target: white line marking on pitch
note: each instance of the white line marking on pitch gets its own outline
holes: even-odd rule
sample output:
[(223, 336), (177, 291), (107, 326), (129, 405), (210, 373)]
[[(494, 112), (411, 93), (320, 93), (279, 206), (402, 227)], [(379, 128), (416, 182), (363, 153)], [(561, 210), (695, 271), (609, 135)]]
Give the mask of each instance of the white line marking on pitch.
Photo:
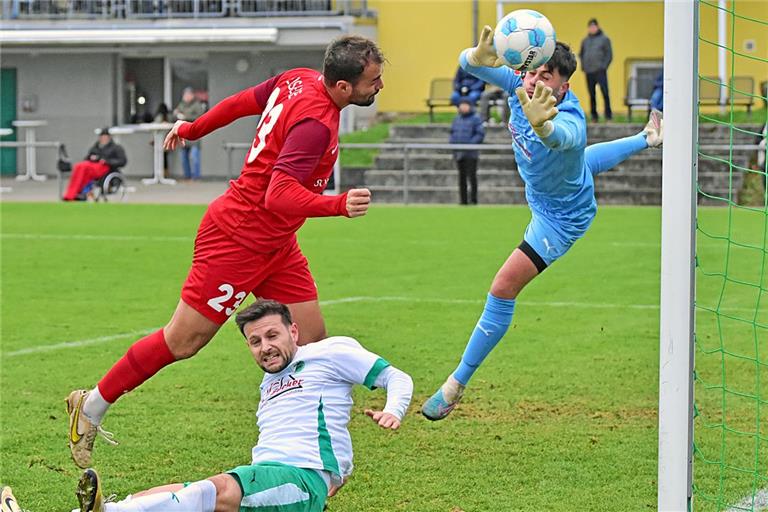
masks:
[(748, 496), (746, 497), (736, 504), (727, 509), (727, 512), (747, 511), (750, 510), (754, 512), (760, 512), (764, 510), (768, 510), (768, 487), (757, 491), (753, 496)]
[(68, 235), (46, 234), (5, 233), (0, 235), (4, 239), (46, 240), (77, 240), (100, 241), (128, 241), (177, 242), (190, 242), (195, 239), (191, 237), (175, 236), (155, 236), (133, 235), (96, 235), (74, 234)]
[[(117, 334), (88, 339), (62, 342), (30, 347), (1, 354), (5, 357), (11, 357), (103, 343), (127, 337), (143, 335), (156, 331), (161, 327), (155, 327)], [(321, 306), (329, 306), (340, 304), (362, 302), (400, 302), (450, 304), (470, 304), (479, 305), (484, 304), (485, 300), (479, 299), (422, 298), (418, 297), (396, 296), (353, 296), (319, 301)], [(521, 304), (539, 307), (556, 307), (603, 309), (625, 309), (658, 310), (660, 305), (650, 304), (587, 303), (583, 302), (557, 302), (531, 301), (525, 300)], [(754, 311), (749, 308), (728, 308), (728, 310), (737, 310)]]
[(13, 357), (17, 356), (44, 352), (103, 343), (131, 336), (143, 336), (160, 328), (148, 328), (119, 334), (104, 336), (88, 339), (62, 342), (51, 344), (35, 346), (2, 354), (5, 357)]

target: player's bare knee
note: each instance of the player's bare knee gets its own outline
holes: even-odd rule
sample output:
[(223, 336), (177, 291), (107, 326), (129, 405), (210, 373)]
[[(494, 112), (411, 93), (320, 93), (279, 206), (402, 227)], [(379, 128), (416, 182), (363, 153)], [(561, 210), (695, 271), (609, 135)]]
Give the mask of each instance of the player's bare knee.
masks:
[(193, 356), (203, 348), (213, 337), (210, 333), (197, 332), (189, 333), (176, 333), (172, 331), (166, 331), (166, 342), (170, 351), (177, 360), (187, 359)]
[(242, 492), (240, 486), (233, 476), (229, 474), (220, 474), (208, 479), (216, 486), (216, 501), (215, 512), (238, 512), (242, 498)]
[(490, 293), (495, 297), (505, 299), (515, 299), (519, 293), (521, 288), (517, 282), (498, 277), (494, 280), (491, 286)]

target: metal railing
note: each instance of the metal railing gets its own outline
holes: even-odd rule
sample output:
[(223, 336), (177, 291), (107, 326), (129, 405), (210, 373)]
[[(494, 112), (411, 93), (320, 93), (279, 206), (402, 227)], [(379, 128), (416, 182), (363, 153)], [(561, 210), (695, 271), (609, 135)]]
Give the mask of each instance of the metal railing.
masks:
[(301, 16), (329, 16), (338, 15), (371, 16), (372, 12), (367, 8), (367, 0), (2, 0), (2, 8), (0, 15), (3, 19), (157, 19), (180, 18), (247, 17)]
[[(403, 176), (402, 195), (404, 204), (409, 204), (409, 176), (411, 172), (411, 152), (415, 150), (433, 149), (438, 150), (451, 150), (455, 151), (464, 150), (495, 151), (513, 155), (512, 144), (471, 144), (405, 143), (339, 143), (340, 153), (344, 150), (365, 149), (376, 149), (403, 150)], [(701, 144), (698, 149), (705, 151), (729, 151), (748, 152), (766, 150), (762, 146), (755, 144)], [(230, 142), (224, 142), (223, 147), (227, 153), (227, 174), (229, 178), (233, 178), (232, 165), (232, 152), (236, 150), (247, 150), (252, 147), (252, 143)]]
[(56, 149), (58, 152), (63, 144), (59, 141), (36, 141), (32, 142), (26, 141), (0, 141), (0, 149), (5, 148), (26, 148), (26, 165), (24, 174), (17, 174), (16, 179), (19, 181), (25, 181), (29, 180), (38, 181), (46, 181), (47, 175), (37, 173), (36, 162), (36, 148), (49, 148)]
[[(513, 154), (511, 144), (446, 144), (424, 143), (339, 143), (340, 154), (342, 150), (363, 149), (387, 149), (402, 150), (404, 159), (403, 170), (403, 203), (409, 204), (409, 180), (411, 151), (427, 149), (446, 150), (458, 150), (500, 151)], [(237, 150), (246, 150), (252, 147), (252, 143), (238, 143), (226, 142), (222, 145), (227, 152), (227, 176), (232, 178), (232, 151)]]

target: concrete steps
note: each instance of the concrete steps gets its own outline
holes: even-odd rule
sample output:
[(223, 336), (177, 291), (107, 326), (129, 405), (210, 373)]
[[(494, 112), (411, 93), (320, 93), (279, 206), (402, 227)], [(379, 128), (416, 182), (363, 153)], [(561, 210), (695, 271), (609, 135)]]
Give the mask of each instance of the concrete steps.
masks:
[[(612, 170), (596, 177), (595, 186), (598, 202), (605, 204), (661, 204), (661, 188), (662, 150), (649, 149), (627, 160)], [(478, 171), (478, 199), (481, 204), (517, 204), (525, 202), (524, 185), (517, 171), (508, 131), (505, 126), (488, 126), (485, 142), (508, 146), (501, 150), (486, 150), (481, 153)], [(450, 150), (425, 148), (408, 150), (408, 201), (415, 203), (458, 203), (458, 172)], [(341, 185), (343, 189), (362, 186), (370, 188), (377, 202), (403, 202), (406, 159), (402, 149), (386, 149), (379, 153), (371, 169), (344, 169)], [(390, 130), (389, 143), (421, 143), (444, 144), (448, 141), (450, 127), (446, 125), (393, 125)], [(726, 163), (706, 158), (699, 158), (699, 186), (705, 193), (718, 197), (727, 197), (729, 192), (729, 167)], [(700, 144), (728, 144), (732, 139), (734, 144), (755, 144), (754, 135), (720, 125), (701, 125), (700, 130)], [(642, 129), (641, 125), (608, 123), (588, 126), (589, 144), (636, 134)], [(735, 150), (732, 156), (733, 164), (747, 168), (753, 151)], [(720, 150), (705, 150), (701, 153), (727, 161), (730, 155), (728, 149)], [(740, 187), (744, 173), (735, 168), (732, 176), (735, 191)], [(740, 129), (749, 132), (757, 132), (762, 128), (757, 125), (741, 125)], [(720, 202), (702, 198), (702, 204), (719, 204)]]

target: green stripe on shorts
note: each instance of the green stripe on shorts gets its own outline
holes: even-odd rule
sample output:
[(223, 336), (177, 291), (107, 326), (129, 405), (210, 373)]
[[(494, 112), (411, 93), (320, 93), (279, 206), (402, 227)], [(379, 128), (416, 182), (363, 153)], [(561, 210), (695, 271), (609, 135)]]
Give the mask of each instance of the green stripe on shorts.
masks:
[(304, 469), (276, 462), (263, 462), (261, 463), (238, 467), (228, 472), (239, 482), (243, 495), (239, 512), (321, 512), (324, 507), (328, 490), (324, 481), (316, 471), (308, 469)]

